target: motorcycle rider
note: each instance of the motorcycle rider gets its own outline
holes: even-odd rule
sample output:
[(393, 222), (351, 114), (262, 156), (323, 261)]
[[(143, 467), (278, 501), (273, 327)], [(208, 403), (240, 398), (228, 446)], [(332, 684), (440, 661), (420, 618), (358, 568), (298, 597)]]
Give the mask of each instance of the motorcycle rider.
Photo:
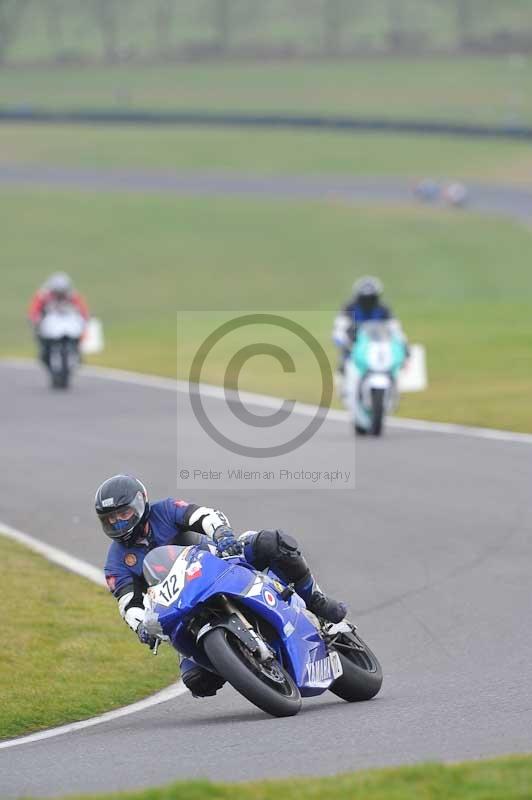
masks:
[(58, 304), (67, 304), (73, 307), (87, 323), (89, 319), (89, 310), (86, 302), (82, 295), (74, 290), (71, 278), (65, 272), (58, 272), (51, 275), (46, 281), (41, 288), (36, 291), (31, 300), (28, 311), (28, 317), (40, 346), (40, 358), (47, 367), (49, 360), (49, 348), (47, 340), (39, 336), (39, 328), (44, 315)]
[(363, 323), (369, 321), (382, 321), (391, 319), (393, 315), (391, 309), (381, 302), (383, 287), (382, 283), (377, 277), (365, 276), (356, 281), (353, 285), (352, 297), (343, 307), (341, 311), (335, 319), (333, 330), (333, 341), (340, 350), (339, 360), (337, 369), (339, 376), (343, 376), (346, 362), (356, 338), (358, 327)]
[[(214, 544), (219, 555), (241, 555), (257, 570), (272, 568), (285, 582), (294, 584), (294, 589), (305, 602), (309, 610), (328, 622), (340, 622), (348, 612), (344, 604), (324, 595), (317, 584), (294, 538), (279, 530), (248, 531), (237, 538), (223, 512), (209, 507), (197, 505), (184, 500), (170, 498), (150, 503), (145, 485), (135, 477), (120, 474), (105, 480), (97, 490), (95, 498), (95, 510), (105, 534), (112, 540), (104, 570), (108, 587), (117, 600), (121, 616), (142, 642), (153, 648), (156, 639), (148, 633), (143, 623), (145, 611), (143, 601), (147, 586), (143, 573), (143, 562), (150, 549), (167, 544), (189, 544), (185, 532), (190, 531), (205, 535)], [(213, 696), (225, 682), (220, 676), (196, 664), (193, 659), (183, 658), (181, 662), (182, 680), (195, 697)]]

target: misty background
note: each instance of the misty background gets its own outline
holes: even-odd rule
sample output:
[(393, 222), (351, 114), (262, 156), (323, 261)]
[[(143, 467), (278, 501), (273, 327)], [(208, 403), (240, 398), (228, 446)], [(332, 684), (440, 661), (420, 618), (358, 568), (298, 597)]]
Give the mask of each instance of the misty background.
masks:
[(527, 0), (354, 0), (152, 0), (148, 3), (143, 0), (0, 0), (0, 64), (65, 64), (169, 61), (217, 58), (281, 58), (292, 59), (414, 55), (495, 54), (526, 54), (532, 50), (532, 4)]

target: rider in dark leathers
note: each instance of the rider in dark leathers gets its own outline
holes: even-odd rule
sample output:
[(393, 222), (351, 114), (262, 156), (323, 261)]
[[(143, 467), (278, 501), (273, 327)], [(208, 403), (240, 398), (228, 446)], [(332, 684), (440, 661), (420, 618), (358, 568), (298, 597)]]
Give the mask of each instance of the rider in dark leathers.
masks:
[[(219, 554), (234, 555), (243, 554), (244, 558), (258, 570), (270, 568), (294, 588), (312, 612), (326, 621), (340, 622), (347, 613), (346, 606), (322, 593), (298, 547), (296, 540), (280, 530), (249, 531), (237, 538), (230, 526), (227, 518), (220, 510), (170, 498), (149, 504), (146, 488), (138, 479), (125, 475), (117, 475), (108, 479), (98, 488), (95, 499), (95, 509), (105, 534), (112, 539), (104, 570), (107, 583), (118, 602), (120, 614), (126, 622), (137, 634), (141, 642), (153, 647), (156, 641), (144, 627), (144, 609), (143, 598), (147, 588), (142, 569), (144, 558), (151, 549), (166, 544), (189, 544), (184, 532), (191, 531), (208, 536), (214, 543)], [(220, 676), (198, 665), (190, 657), (181, 660), (182, 680), (195, 697), (214, 695), (224, 682)]]
[(391, 319), (393, 315), (389, 307), (381, 303), (381, 296), (383, 288), (381, 281), (377, 278), (366, 276), (355, 282), (351, 299), (345, 304), (335, 320), (333, 331), (333, 339), (340, 351), (338, 367), (338, 372), (343, 375), (346, 361), (350, 353), (357, 334), (358, 327), (364, 322), (373, 321), (383, 321)]

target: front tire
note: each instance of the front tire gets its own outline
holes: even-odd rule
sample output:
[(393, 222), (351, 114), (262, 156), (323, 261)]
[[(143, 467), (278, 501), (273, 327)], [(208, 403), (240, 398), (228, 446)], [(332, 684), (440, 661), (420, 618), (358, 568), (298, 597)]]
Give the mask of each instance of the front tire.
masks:
[(215, 670), (241, 694), (252, 703), (265, 712), (276, 717), (292, 716), (298, 713), (301, 707), (301, 696), (299, 690), (288, 672), (274, 659), (267, 665), (258, 662), (237, 637), (225, 628), (217, 628), (204, 636), (203, 644), (205, 652)]
[(68, 389), (69, 387), (71, 371), (70, 358), (69, 343), (66, 341), (64, 341), (62, 347), (62, 360), (61, 379), (60, 388), (64, 389)]
[(356, 638), (359, 648), (347, 647), (348, 642), (343, 643), (340, 637), (337, 647), (332, 645), (333, 649), (338, 653), (343, 667), (343, 674), (331, 686), (329, 690), (347, 702), (355, 702), (369, 700), (378, 693), (382, 685), (383, 678), (382, 669), (376, 656), (357, 634)]
[(382, 432), (384, 415), (384, 398), (385, 394), (384, 389), (377, 388), (371, 390), (371, 433), (375, 436), (380, 436)]
[(64, 390), (68, 388), (70, 376), (70, 369), (68, 359), (68, 351), (64, 341), (60, 343), (54, 343), (50, 348), (48, 364), (51, 380), (51, 388), (59, 390)]

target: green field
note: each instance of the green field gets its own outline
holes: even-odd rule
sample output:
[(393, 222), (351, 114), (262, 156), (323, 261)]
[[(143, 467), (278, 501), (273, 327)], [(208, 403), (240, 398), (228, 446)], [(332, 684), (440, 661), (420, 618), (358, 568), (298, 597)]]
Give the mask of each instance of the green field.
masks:
[(520, 57), (501, 58), (407, 59), (358, 60), (353, 62), (274, 62), (252, 63), (232, 62), (143, 66), (125, 64), (116, 66), (4, 67), (0, 72), (0, 106), (7, 107), (91, 108), (196, 109), (223, 111), (310, 113), (451, 120), (499, 124), (532, 121), (532, 60)]
[(532, 178), (532, 145), (523, 142), (476, 140), (445, 137), (396, 136), (317, 132), (249, 130), (220, 128), (80, 127), (7, 124), (0, 126), (0, 164), (36, 164), (112, 168), (147, 168), (189, 171), (221, 170), (257, 174), (339, 174), (347, 176), (403, 176), (412, 179), (431, 176), (529, 185)]
[[(176, 680), (178, 671), (176, 654), (169, 648), (161, 648), (160, 656), (155, 660), (147, 647), (141, 647), (133, 634), (120, 620), (115, 602), (105, 590), (48, 562), (2, 536), (0, 531), (3, 572), (3, 623), (5, 644), (0, 662), (0, 739), (8, 738), (64, 723), (86, 718), (138, 700)], [(128, 665), (127, 680), (124, 680), (124, 664)], [(23, 603), (20, 595), (23, 580)]]
[(469, 762), (453, 765), (432, 764), (371, 771), (367, 770), (328, 778), (298, 779), (240, 784), (224, 784), (199, 781), (175, 783), (163, 788), (117, 794), (91, 795), (92, 800), (276, 800), (280, 797), (290, 800), (529, 800), (532, 796), (532, 757), (522, 756), (479, 762)]
[[(303, 203), (204, 198), (182, 199), (170, 196), (3, 190), (0, 194), (0, 212), (3, 222), (3, 258), (9, 269), (0, 302), (3, 354), (30, 354), (33, 346), (24, 319), (24, 303), (50, 270), (66, 269), (89, 296), (94, 312), (104, 320), (108, 347), (98, 363), (172, 376), (176, 375), (176, 314), (179, 309), (244, 310), (308, 309), (319, 312), (315, 330), (333, 359), (333, 348), (328, 343), (332, 316), (357, 275), (367, 272), (382, 275), (388, 297), (412, 340), (427, 345), (431, 388), (424, 394), (405, 396), (401, 411), (406, 416), (532, 431), (528, 400), (532, 389), (531, 350), (532, 273), (529, 268), (530, 229), (522, 224), (442, 211), (383, 209), (368, 211), (337, 202)], [(282, 396), (287, 390), (277, 364), (257, 359), (243, 374), (243, 387)], [(317, 400), (316, 378), (297, 374), (297, 397), (311, 401)], [(204, 378), (220, 384), (224, 365), (215, 363)], [(198, 342), (199, 328), (191, 325), (185, 347), (190, 353)]]

